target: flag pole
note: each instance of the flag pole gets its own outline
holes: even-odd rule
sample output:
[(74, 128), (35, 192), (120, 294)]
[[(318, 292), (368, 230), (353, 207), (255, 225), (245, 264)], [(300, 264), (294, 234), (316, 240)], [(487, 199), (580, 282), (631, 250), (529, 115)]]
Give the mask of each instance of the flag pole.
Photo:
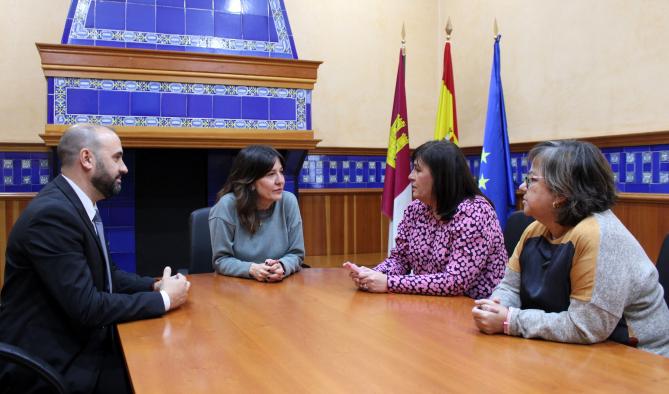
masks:
[(449, 17), (445, 28), (446, 36), (446, 41), (448, 42), (450, 41), (453, 29), (450, 16)]

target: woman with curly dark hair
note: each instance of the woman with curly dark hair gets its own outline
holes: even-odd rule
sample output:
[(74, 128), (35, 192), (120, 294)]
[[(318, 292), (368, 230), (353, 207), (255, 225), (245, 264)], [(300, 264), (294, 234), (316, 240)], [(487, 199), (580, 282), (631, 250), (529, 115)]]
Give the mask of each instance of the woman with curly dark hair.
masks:
[(530, 170), (522, 186), (524, 213), (537, 219), (524, 232), (507, 266), (504, 278), (489, 299), (477, 300), (472, 313), (476, 324), (481, 331), (490, 334), (495, 333), (573, 343), (595, 343), (609, 339), (669, 357), (669, 313), (655, 267), (635, 238), (610, 210), (616, 199), (615, 186), (610, 166), (598, 148), (587, 142), (569, 140), (540, 143), (529, 152)]

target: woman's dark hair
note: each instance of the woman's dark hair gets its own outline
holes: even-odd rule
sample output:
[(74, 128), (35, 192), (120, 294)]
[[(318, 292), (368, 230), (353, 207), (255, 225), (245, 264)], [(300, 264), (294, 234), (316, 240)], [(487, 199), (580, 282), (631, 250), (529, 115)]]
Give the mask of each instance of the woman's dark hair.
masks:
[(415, 164), (418, 159), (424, 165), (429, 167), (433, 180), (433, 192), (436, 198), (436, 211), (442, 220), (450, 220), (457, 210), (458, 205), (466, 198), (472, 198), (477, 195), (483, 196), (472, 175), (462, 152), (455, 144), (445, 140), (427, 142), (416, 148), (412, 154), (412, 160)]
[(258, 217), (257, 200), (257, 192), (254, 185), (255, 181), (265, 176), (274, 167), (276, 159), (280, 160), (281, 165), (285, 167), (285, 162), (284, 158), (278, 151), (271, 147), (266, 145), (250, 145), (239, 152), (234, 161), (229, 175), (223, 187), (217, 194), (217, 201), (226, 194), (233, 193), (236, 200), (236, 208), (240, 222), (244, 228), (252, 234), (256, 232), (260, 225), (260, 218)]
[(616, 200), (616, 190), (611, 167), (599, 149), (590, 143), (572, 140), (542, 142), (533, 147), (528, 154), (528, 161), (541, 171), (545, 183), (551, 192), (557, 196), (564, 197), (566, 201), (555, 209), (557, 218), (557, 223), (564, 226), (574, 226), (593, 213), (604, 211), (612, 207)]

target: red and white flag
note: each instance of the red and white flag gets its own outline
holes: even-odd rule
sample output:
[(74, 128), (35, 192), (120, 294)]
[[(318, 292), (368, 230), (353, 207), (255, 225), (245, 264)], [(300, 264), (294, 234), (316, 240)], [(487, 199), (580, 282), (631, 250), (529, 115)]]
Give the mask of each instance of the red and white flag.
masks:
[(390, 219), (388, 247), (389, 252), (394, 245), (397, 228), (405, 210), (411, 200), (411, 190), (408, 178), (410, 171), (410, 159), (407, 112), (405, 86), (405, 56), (403, 48), (400, 53), (391, 121), (385, 173), (384, 186), (382, 198), (382, 212)]

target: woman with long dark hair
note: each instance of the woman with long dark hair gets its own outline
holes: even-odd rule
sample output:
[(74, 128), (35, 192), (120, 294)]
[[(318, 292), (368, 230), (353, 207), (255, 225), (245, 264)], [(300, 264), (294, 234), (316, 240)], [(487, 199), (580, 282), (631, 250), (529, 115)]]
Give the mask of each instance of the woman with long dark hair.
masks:
[(414, 201), (408, 206), (399, 225), (395, 246), (387, 259), (373, 269), (363, 268), (349, 262), (344, 264), (359, 289), (372, 292), (385, 292), (439, 295), (465, 295), (472, 298), (487, 297), (502, 278), (507, 257), (501, 229), (493, 206), (482, 194), (470, 172), (463, 154), (457, 146), (447, 141), (430, 141), (417, 148), (412, 155), (414, 167), (409, 177)]
[(213, 266), (216, 271), (224, 275), (251, 278), (264, 282), (276, 282), (300, 270), (304, 255), (304, 244), (301, 217), (297, 200), (293, 194), (284, 190), (285, 180), (283, 173), (284, 157), (273, 148), (265, 145), (251, 145), (241, 150), (235, 159), (229, 176), (223, 188), (217, 195), (217, 203), (212, 207), (209, 217), (209, 222), (213, 254)]

